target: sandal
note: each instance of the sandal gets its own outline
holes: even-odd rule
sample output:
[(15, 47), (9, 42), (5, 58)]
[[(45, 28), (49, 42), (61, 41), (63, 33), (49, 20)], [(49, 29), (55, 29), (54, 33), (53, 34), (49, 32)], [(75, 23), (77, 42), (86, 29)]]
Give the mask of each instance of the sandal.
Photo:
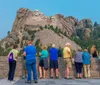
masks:
[(59, 79), (59, 76), (56, 76), (56, 79)]
[(39, 79), (42, 79), (44, 77), (39, 77)]
[(31, 81), (25, 81), (25, 83), (27, 83), (31, 84)]
[(52, 76), (49, 78), (53, 79), (55, 77)]

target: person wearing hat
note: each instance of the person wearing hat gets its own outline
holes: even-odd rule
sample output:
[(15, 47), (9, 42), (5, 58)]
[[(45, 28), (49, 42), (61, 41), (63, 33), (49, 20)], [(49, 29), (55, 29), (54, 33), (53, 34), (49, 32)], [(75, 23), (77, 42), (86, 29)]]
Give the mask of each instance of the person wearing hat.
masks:
[(59, 77), (58, 73), (59, 75), (58, 68), (58, 50), (55, 46), (55, 44), (52, 44), (52, 46), (49, 51), (50, 55), (50, 66), (51, 74), (51, 78), (54, 78), (54, 70), (56, 73), (56, 78), (60, 78)]
[(84, 49), (84, 51), (82, 55), (83, 63), (84, 75), (85, 78), (89, 78), (90, 76), (90, 66), (91, 62), (90, 59), (91, 57), (87, 49)]
[(82, 78), (82, 70), (83, 64), (82, 55), (83, 53), (81, 48), (78, 48), (78, 51), (76, 53), (75, 58), (74, 56), (75, 65), (77, 76), (76, 78)]
[(69, 78), (70, 69), (72, 65), (72, 55), (70, 47), (72, 45), (70, 43), (66, 43), (66, 46), (63, 50), (63, 56), (66, 66), (65, 75), (65, 79), (68, 78)]

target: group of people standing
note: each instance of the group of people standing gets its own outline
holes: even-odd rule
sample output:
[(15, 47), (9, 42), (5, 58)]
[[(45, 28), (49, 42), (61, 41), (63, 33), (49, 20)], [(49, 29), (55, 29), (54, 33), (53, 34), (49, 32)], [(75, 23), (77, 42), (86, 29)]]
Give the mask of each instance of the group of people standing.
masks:
[[(46, 72), (48, 72), (48, 68), (49, 64), (48, 66), (48, 60), (50, 63), (50, 71), (51, 75), (50, 78), (54, 78), (54, 70), (56, 73), (56, 78), (60, 77), (59, 76), (58, 67), (58, 50), (59, 49), (55, 48), (55, 44), (53, 44), (51, 48), (50, 48), (48, 52), (46, 45), (43, 45), (42, 47), (42, 51), (40, 53), (40, 59), (39, 64), (39, 68), (40, 78), (39, 76), (40, 80), (42, 78), (47, 78), (48, 74), (47, 76), (48, 73)], [(50, 56), (49, 60), (48, 57), (48, 56)], [(42, 74), (43, 74), (43, 75), (42, 76)]]
[[(91, 67), (91, 58), (98, 58), (98, 52), (95, 45), (92, 46), (92, 48), (90, 49), (90, 52), (88, 51), (88, 49), (85, 49), (82, 51), (82, 49), (78, 49), (78, 51), (76, 53), (75, 57), (74, 57), (74, 61), (75, 61), (75, 68), (76, 68), (77, 78), (82, 78), (84, 76), (84, 78), (90, 78), (91, 75), (91, 73), (90, 73), (90, 67)], [(84, 73), (82, 74), (82, 68)], [(83, 75), (84, 74), (84, 75)]]
[[(72, 66), (72, 62), (76, 63), (75, 64), (75, 65), (77, 76), (76, 78), (81, 78), (83, 77), (82, 70), (83, 67), (84, 71), (84, 76), (85, 78), (89, 78), (90, 76), (90, 72), (91, 54), (93, 57), (97, 57), (98, 55), (98, 53), (94, 44), (91, 49), (91, 53), (90, 55), (87, 49), (83, 49), (85, 50), (83, 52), (81, 48), (79, 48), (75, 55), (75, 57), (72, 57), (72, 53), (70, 48), (71, 44), (70, 43), (66, 43), (65, 48), (63, 50), (63, 59), (65, 63), (66, 67), (65, 72), (65, 79), (69, 79), (70, 70)], [(55, 44), (52, 44), (51, 48), (48, 50), (47, 51), (47, 47), (46, 45), (42, 45), (42, 50), (39, 54), (40, 57), (39, 62), (39, 79), (46, 78), (44, 79), (48, 78), (48, 74), (49, 64), (50, 62), (50, 78), (54, 79), (54, 72), (55, 74), (55, 78), (59, 78), (59, 71), (58, 66), (59, 68), (59, 61), (60, 63), (58, 56), (59, 58), (59, 50), (57, 49)], [(23, 56), (26, 61), (26, 66), (27, 72), (25, 71), (27, 74), (27, 79), (26, 83), (31, 83), (31, 75), (32, 77), (31, 70), (33, 73), (33, 79), (36, 84), (38, 81), (37, 71), (36, 64), (37, 63), (36, 60), (37, 52), (35, 46), (31, 43), (33, 42), (29, 40), (27, 43), (28, 44), (24, 49)], [(13, 62), (9, 62), (9, 69), (8, 76), (8, 80), (13, 81), (14, 77), (14, 76), (16, 65), (17, 60), (18, 56), (18, 52), (17, 47), (19, 46), (15, 45), (14, 45), (13, 49), (9, 52), (8, 57), (9, 57), (12, 52), (13, 54)]]

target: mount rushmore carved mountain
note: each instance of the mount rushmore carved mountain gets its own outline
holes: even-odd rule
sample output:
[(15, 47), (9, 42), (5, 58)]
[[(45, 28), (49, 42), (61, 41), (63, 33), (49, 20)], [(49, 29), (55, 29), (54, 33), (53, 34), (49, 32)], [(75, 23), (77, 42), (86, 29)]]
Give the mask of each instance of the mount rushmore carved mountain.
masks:
[(83, 29), (85, 33), (84, 36), (86, 36), (88, 38), (90, 36), (91, 30), (86, 28), (91, 28), (92, 26), (92, 21), (89, 19), (84, 19), (80, 21), (72, 16), (64, 17), (64, 16), (60, 14), (56, 14), (55, 16), (49, 16), (51, 17), (46, 16), (41, 12), (38, 10), (31, 11), (28, 9), (24, 8), (20, 8), (17, 12), (17, 15), (13, 25), (12, 29), (10, 33), (8, 33), (8, 36), (0, 41), (0, 48), (2, 51), (0, 55), (2, 55), (4, 51), (6, 55), (6, 51), (10, 49), (13, 44), (18, 44), (20, 48), (22, 48), (26, 45), (26, 41), (29, 39), (33, 40), (34, 44), (37, 45), (46, 44), (50, 46), (50, 44), (54, 43), (58, 47), (62, 47), (62, 48), (64, 47), (66, 42), (68, 42), (72, 44), (71, 46), (72, 50), (77, 50), (80, 46), (77, 45), (74, 41), (70, 40), (70, 38), (75, 32), (76, 34), (76, 30), (81, 28), (82, 29)]

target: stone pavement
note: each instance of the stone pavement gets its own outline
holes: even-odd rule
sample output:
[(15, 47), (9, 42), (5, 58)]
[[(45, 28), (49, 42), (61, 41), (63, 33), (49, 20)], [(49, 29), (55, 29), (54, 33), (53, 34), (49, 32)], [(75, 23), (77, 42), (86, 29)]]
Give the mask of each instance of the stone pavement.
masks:
[[(41, 79), (41, 81), (40, 79), (36, 85), (100, 85), (100, 79), (71, 79), (67, 80), (63, 79)], [(0, 79), (0, 85), (35, 85), (35, 83), (30, 84), (26, 84), (24, 79), (17, 79), (13, 82), (11, 82), (6, 79)]]

